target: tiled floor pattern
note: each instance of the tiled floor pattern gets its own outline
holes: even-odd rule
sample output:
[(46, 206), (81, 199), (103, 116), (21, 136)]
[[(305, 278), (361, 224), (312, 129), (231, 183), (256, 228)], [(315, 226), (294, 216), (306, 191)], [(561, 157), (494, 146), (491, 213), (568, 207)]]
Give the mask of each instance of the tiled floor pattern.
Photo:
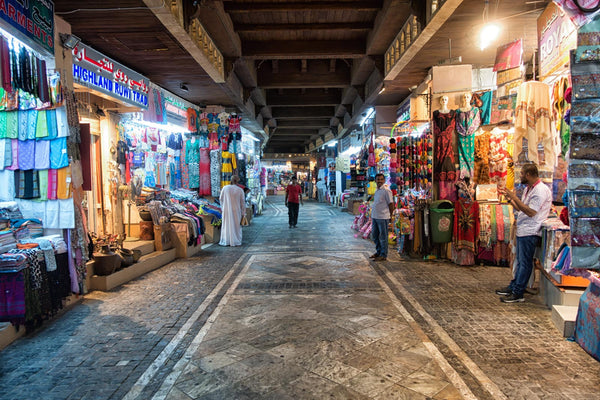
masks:
[(267, 211), (244, 229), (244, 246), (236, 248), (210, 247), (191, 259), (177, 261), (108, 293), (93, 292), (72, 310), (0, 352), (0, 400), (53, 399), (142, 399), (448, 399), (463, 398), (494, 399), (600, 399), (600, 365), (576, 344), (563, 339), (551, 323), (550, 313), (535, 296), (528, 296), (526, 304), (502, 305), (492, 289), (505, 285), (510, 275), (508, 269), (488, 267), (465, 268), (442, 262), (405, 261), (391, 256), (387, 263), (373, 263), (364, 258), (374, 251), (371, 242), (355, 237), (350, 228), (353, 217), (329, 206), (308, 202), (301, 208), (298, 229), (289, 229), (282, 197), (269, 198)]

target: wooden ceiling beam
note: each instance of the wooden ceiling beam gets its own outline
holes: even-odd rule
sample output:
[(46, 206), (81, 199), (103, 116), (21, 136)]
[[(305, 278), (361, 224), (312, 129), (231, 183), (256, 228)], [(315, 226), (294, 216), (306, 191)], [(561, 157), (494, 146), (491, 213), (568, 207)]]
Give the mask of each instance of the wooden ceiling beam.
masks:
[(275, 32), (280, 31), (325, 31), (342, 30), (347, 32), (350, 31), (369, 31), (374, 26), (370, 23), (362, 22), (350, 22), (346, 23), (333, 23), (295, 24), (291, 23), (283, 24), (235, 24), (235, 31), (239, 33)]
[(296, 120), (292, 119), (283, 119), (277, 122), (278, 130), (293, 129), (301, 128), (310, 129), (317, 129), (328, 126), (329, 122), (329, 116), (318, 119), (317, 118), (311, 119), (300, 119)]
[(271, 107), (292, 106), (300, 107), (303, 106), (334, 106), (340, 103), (341, 98), (341, 94), (337, 91), (333, 92), (327, 93), (323, 92), (319, 94), (315, 93), (306, 93), (301, 96), (294, 94), (287, 94), (279, 95), (275, 93), (271, 94), (271, 91), (267, 95), (267, 101)]
[(242, 52), (245, 57), (256, 59), (320, 59), (343, 58), (359, 58), (365, 55), (365, 40), (308, 40), (286, 41), (281, 40), (279, 41), (244, 41), (242, 44)]
[(254, 13), (275, 12), (301, 11), (306, 12), (321, 10), (345, 10), (366, 11), (379, 10), (383, 5), (383, 0), (372, 0), (368, 1), (335, 1), (313, 2), (290, 2), (290, 1), (274, 3), (270, 2), (256, 2), (250, 3), (224, 2), (225, 12), (232, 14)]
[(334, 107), (288, 107), (290, 108), (282, 107), (277, 107), (273, 109), (273, 117), (280, 121), (283, 119), (321, 119), (325, 118), (329, 119), (335, 113)]
[(368, 35), (366, 49), (366, 54), (371, 55), (383, 55), (394, 38), (401, 29), (411, 13), (411, 1), (403, 0), (385, 0), (381, 9), (377, 14), (373, 28)]
[(269, 71), (259, 70), (258, 77), (258, 85), (262, 88), (267, 89), (282, 88), (286, 89), (301, 88), (344, 88), (350, 85), (350, 73), (348, 70), (344, 71), (338, 71), (334, 73), (327, 72), (323, 73), (319, 73), (315, 71), (308, 73), (301, 73), (303, 72), (273, 74)]

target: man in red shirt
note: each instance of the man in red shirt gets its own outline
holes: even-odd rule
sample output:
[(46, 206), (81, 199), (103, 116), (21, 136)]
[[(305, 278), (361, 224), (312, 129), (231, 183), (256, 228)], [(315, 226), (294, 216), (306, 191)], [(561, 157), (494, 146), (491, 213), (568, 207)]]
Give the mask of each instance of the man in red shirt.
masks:
[(289, 220), (289, 228), (295, 228), (297, 224), (298, 219), (299, 205), (303, 204), (302, 195), (302, 190), (300, 186), (297, 182), (297, 178), (293, 176), (291, 184), (287, 186), (286, 190), (285, 199), (285, 204), (288, 208)]

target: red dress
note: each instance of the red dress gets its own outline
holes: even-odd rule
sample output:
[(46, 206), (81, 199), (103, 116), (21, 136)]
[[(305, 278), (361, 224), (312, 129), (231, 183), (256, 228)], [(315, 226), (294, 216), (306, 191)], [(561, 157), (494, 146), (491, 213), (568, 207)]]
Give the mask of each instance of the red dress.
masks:
[(479, 204), (475, 201), (467, 201), (462, 199), (455, 202), (454, 219), (453, 242), (453, 254), (454, 262), (459, 265), (473, 265), (475, 261), (476, 244), (479, 236)]
[(439, 184), (439, 198), (454, 201), (456, 200), (456, 191), (454, 185), (456, 178), (455, 161), (454, 146), (453, 146), (456, 121), (454, 109), (447, 113), (442, 113), (438, 110), (433, 112), (433, 129), (435, 143), (434, 178)]

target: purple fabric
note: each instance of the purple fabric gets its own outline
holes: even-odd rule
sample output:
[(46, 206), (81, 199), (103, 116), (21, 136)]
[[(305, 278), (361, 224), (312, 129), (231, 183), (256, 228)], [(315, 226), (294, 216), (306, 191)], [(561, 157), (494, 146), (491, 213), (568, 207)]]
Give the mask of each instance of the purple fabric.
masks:
[(8, 167), (6, 167), (6, 169), (13, 170), (19, 169), (18, 156), (19, 145), (19, 141), (16, 139), (11, 139), (12, 157), (12, 165)]
[(27, 140), (23, 141), (18, 141), (18, 163), (19, 169), (23, 170), (27, 170), (34, 169), (35, 165), (35, 140)]
[(24, 320), (26, 308), (25, 305), (25, 290), (24, 271), (20, 271), (15, 273), (0, 273), (0, 321), (21, 322)]
[(37, 140), (35, 146), (35, 169), (42, 170), (50, 168), (50, 141), (46, 140)]

